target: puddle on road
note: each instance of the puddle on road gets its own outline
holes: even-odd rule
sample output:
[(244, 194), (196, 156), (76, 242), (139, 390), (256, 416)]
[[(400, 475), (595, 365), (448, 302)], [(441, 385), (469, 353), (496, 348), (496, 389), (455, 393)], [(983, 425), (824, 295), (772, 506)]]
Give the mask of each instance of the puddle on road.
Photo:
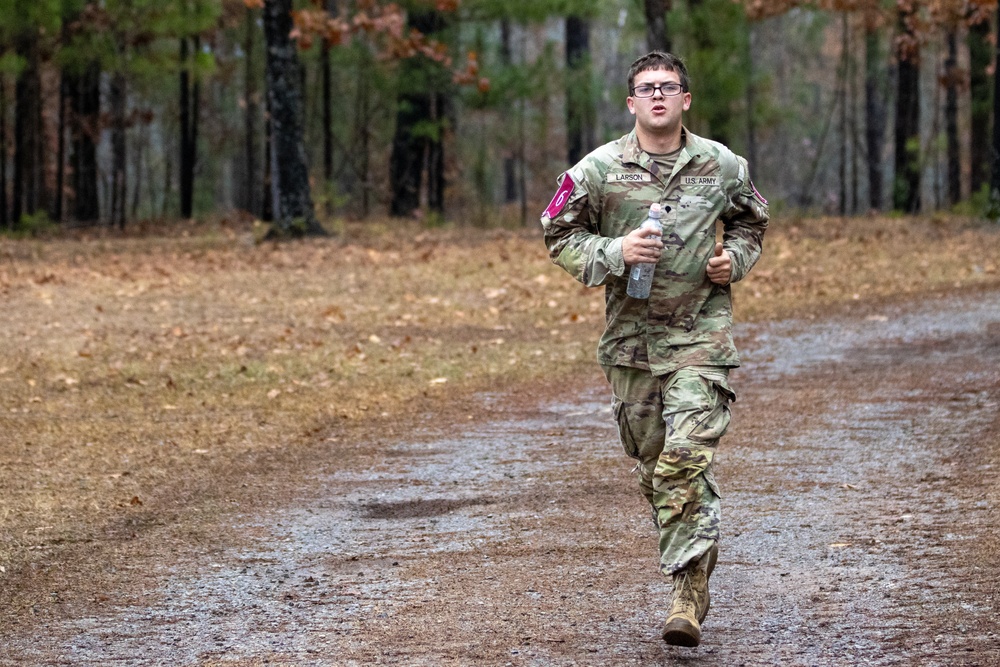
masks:
[[(361, 638), (350, 638), (356, 618), (388, 617), (396, 607), (428, 601), (435, 588), (435, 580), (396, 576), (402, 564), (432, 554), (475, 551), (510, 538), (505, 526), (517, 516), (491, 513), (495, 498), (485, 492), (520, 493), (552, 475), (553, 456), (539, 449), (539, 434), (560, 431), (560, 441), (614, 437), (609, 402), (597, 391), (576, 404), (555, 403), (542, 407), (535, 418), (516, 422), (494, 421), (453, 438), (393, 445), (383, 462), (369, 469), (351, 469), (311, 480), (307, 484), (349, 491), (310, 507), (290, 508), (261, 517), (243, 517), (237, 528), (246, 534), (262, 535), (255, 548), (216, 554), (210, 561), (195, 555), (179, 555), (184, 565), (160, 573), (161, 587), (155, 605), (120, 608), (107, 616), (67, 620), (49, 630), (48, 637), (25, 643), (20, 654), (27, 664), (43, 664), (54, 653), (72, 657), (73, 665), (104, 665), (115, 661), (135, 665), (193, 665), (208, 658), (226, 661), (275, 654), (307, 664), (346, 664), (330, 657)], [(532, 507), (530, 515), (542, 519), (557, 507)], [(605, 455), (612, 457), (618, 453), (610, 447)], [(190, 563), (202, 563), (193, 574)], [(63, 642), (54, 652), (52, 641)]]

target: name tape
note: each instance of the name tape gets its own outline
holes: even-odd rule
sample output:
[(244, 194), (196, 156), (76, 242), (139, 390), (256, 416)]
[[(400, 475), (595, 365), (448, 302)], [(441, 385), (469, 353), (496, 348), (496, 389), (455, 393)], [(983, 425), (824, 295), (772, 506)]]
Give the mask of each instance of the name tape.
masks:
[(680, 183), (684, 186), (719, 186), (719, 177), (715, 176), (683, 176)]
[(626, 173), (607, 173), (607, 183), (636, 182), (651, 182), (652, 178), (651, 174), (642, 172), (630, 172)]

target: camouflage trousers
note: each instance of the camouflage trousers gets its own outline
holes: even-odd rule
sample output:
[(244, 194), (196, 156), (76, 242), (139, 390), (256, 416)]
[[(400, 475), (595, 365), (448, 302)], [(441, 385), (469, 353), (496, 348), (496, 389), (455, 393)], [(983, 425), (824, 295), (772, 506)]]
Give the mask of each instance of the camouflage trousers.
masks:
[(660, 571), (669, 577), (706, 553), (720, 537), (720, 493), (713, 475), (712, 464), (719, 439), (726, 433), (730, 423), (730, 403), (736, 398), (728, 383), (728, 367), (686, 367), (662, 376), (654, 376), (647, 370), (618, 366), (603, 367), (613, 391), (613, 409), (622, 445), (628, 455), (638, 461), (636, 468), (640, 489), (652, 507), (659, 534)]

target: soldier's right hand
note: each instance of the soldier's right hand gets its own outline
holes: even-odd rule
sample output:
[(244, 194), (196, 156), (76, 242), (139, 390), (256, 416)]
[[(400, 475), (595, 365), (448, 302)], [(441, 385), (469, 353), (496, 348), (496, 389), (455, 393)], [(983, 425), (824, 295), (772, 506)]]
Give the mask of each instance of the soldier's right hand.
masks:
[(622, 250), (624, 262), (627, 266), (643, 263), (655, 263), (660, 257), (663, 246), (660, 235), (655, 230), (641, 227), (634, 230), (624, 237), (622, 243)]

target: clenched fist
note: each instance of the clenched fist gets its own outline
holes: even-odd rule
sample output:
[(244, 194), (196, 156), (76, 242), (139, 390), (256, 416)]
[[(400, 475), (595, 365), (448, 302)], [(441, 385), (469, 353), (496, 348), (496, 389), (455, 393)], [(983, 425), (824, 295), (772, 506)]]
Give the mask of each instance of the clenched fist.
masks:
[(725, 285), (730, 282), (732, 275), (732, 264), (730, 255), (724, 248), (722, 243), (717, 242), (714, 249), (714, 256), (708, 260), (707, 275), (712, 282), (721, 285)]

